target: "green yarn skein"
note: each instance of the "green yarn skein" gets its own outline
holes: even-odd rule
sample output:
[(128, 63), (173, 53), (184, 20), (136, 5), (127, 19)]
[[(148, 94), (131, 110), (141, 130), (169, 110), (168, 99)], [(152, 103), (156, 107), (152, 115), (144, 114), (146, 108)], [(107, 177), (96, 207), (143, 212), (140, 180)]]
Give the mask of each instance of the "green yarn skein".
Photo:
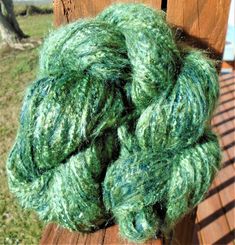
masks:
[(177, 46), (172, 32), (166, 21), (163, 13), (141, 4), (117, 4), (109, 7), (95, 18), (80, 20), (60, 28), (49, 35), (45, 40), (40, 53), (40, 61), (38, 77), (28, 89), (23, 105), (20, 120), (20, 125), (15, 143), (8, 158), (7, 167), (10, 188), (24, 208), (36, 210), (42, 220), (57, 223), (72, 230), (87, 232), (93, 231), (105, 226), (113, 217), (119, 225), (122, 236), (136, 242), (142, 242), (151, 238), (159, 231), (166, 233), (187, 213), (191, 211), (203, 198), (220, 166), (221, 154), (217, 138), (211, 130), (210, 121), (219, 96), (218, 78), (213, 63), (199, 51), (191, 50), (183, 50)]

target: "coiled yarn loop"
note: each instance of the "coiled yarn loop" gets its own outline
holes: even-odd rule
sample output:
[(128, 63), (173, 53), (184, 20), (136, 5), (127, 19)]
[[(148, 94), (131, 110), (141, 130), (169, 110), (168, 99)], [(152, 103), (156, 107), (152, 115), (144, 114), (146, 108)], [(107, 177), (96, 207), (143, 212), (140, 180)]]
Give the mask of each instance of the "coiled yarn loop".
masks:
[(104, 226), (113, 217), (119, 225), (122, 236), (137, 242), (143, 242), (154, 236), (157, 231), (168, 232), (187, 213), (191, 211), (204, 197), (220, 165), (220, 150), (217, 138), (211, 131), (210, 121), (218, 99), (219, 91), (217, 74), (213, 64), (200, 51), (184, 50), (178, 47), (170, 28), (166, 23), (164, 14), (141, 4), (117, 4), (109, 7), (95, 18), (82, 20), (66, 25), (51, 33), (45, 40), (40, 53), (40, 61), (38, 77), (29, 88), (23, 103), (18, 134), (7, 163), (10, 190), (15, 194), (23, 207), (36, 210), (40, 217), (47, 222), (56, 222), (69, 229), (90, 232)]

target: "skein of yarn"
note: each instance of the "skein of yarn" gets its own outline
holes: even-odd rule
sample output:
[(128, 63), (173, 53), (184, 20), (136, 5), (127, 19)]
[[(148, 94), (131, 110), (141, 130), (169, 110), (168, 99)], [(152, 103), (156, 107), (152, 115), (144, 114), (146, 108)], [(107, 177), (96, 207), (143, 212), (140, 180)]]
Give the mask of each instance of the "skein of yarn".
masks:
[(45, 40), (40, 52), (39, 69), (38, 76), (28, 89), (24, 100), (20, 118), (20, 125), (15, 142), (7, 162), (7, 169), (10, 191), (16, 196), (23, 207), (35, 210), (43, 221), (57, 223), (72, 230), (84, 232), (91, 232), (106, 226), (113, 218), (119, 225), (121, 235), (131, 241), (142, 242), (152, 238), (157, 232), (168, 233), (178, 221), (193, 209), (203, 198), (220, 166), (221, 153), (217, 137), (211, 130), (210, 121), (218, 100), (219, 92), (218, 77), (213, 63), (201, 51), (180, 49), (175, 40), (171, 29), (166, 22), (164, 13), (141, 4), (113, 4), (95, 18), (76, 21), (52, 32)]

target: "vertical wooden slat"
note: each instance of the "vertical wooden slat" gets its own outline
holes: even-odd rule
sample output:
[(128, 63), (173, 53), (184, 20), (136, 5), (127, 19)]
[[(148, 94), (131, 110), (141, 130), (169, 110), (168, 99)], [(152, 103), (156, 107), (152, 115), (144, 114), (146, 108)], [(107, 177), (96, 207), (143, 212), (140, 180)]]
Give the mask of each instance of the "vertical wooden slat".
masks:
[(175, 245), (185, 245), (192, 244), (193, 235), (195, 223), (197, 208), (195, 208), (191, 213), (184, 217), (184, 219), (177, 225), (176, 225), (173, 236), (172, 243), (170, 244)]
[[(168, 0), (167, 5), (167, 20), (174, 25), (182, 28), (187, 34), (196, 38), (207, 47), (220, 56), (223, 53), (229, 10), (231, 0), (193, 0), (189, 1), (183, 0)], [(122, 1), (114, 0), (85, 0), (81, 1), (63, 0), (54, 0), (54, 22), (56, 26), (73, 21), (80, 18), (95, 16), (106, 7), (115, 2), (142, 2), (156, 9), (161, 9), (162, 0), (120, 0)]]
[[(132, 243), (128, 241), (121, 238), (119, 234), (118, 227), (117, 225), (112, 226), (106, 229), (102, 229), (96, 232), (87, 234), (83, 234), (78, 232), (70, 232), (69, 230), (62, 228), (57, 225), (52, 225), (52, 224), (47, 226), (41, 239), (40, 244), (41, 245), (85, 245), (83, 244), (90, 245), (136, 245), (136, 243)], [(159, 239), (148, 241), (143, 244), (144, 245), (162, 245), (162, 241)]]
[(192, 0), (188, 1), (184, 0), (168, 0), (167, 16), (167, 20), (172, 24), (179, 27), (183, 28), (184, 31), (191, 36), (198, 38), (203, 43), (219, 54), (222, 54), (224, 48), (226, 32), (227, 28), (228, 16), (230, 5), (231, 0)]
[(96, 15), (106, 7), (113, 3), (120, 2), (140, 2), (153, 7), (153, 8), (160, 9), (161, 7), (161, 0), (120, 0), (122, 1), (114, 0), (85, 0), (81, 1), (67, 0), (54, 0), (54, 22), (56, 26), (70, 22), (80, 18), (89, 17), (95, 16)]
[[(110, 227), (105, 230), (105, 234), (103, 244), (105, 245), (109, 245), (113, 244), (118, 245), (136, 245), (136, 243), (133, 243), (128, 241), (121, 238), (119, 234), (119, 230), (117, 225), (115, 225)], [(162, 241), (159, 239), (154, 239), (156, 240), (151, 240), (144, 243), (143, 245), (162, 245)]]
[(46, 226), (44, 230), (43, 235), (40, 241), (40, 245), (46, 244), (51, 242), (53, 239), (54, 234), (55, 232), (54, 230), (56, 225), (52, 224), (50, 224)]
[(92, 233), (87, 236), (86, 245), (92, 245), (96, 244), (98, 245), (103, 244), (104, 239), (106, 230), (105, 229), (101, 229), (103, 230), (100, 230), (94, 233)]

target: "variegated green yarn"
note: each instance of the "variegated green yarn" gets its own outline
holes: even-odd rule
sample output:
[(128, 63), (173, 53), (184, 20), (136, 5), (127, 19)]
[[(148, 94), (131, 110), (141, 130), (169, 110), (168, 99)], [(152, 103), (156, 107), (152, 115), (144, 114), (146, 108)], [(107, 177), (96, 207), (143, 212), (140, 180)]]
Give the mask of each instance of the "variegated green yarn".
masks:
[(210, 121), (218, 99), (219, 91), (217, 74), (213, 64), (200, 51), (179, 49), (163, 13), (141, 4), (117, 4), (109, 7), (95, 18), (80, 20), (60, 28), (49, 35), (45, 40), (40, 53), (40, 63), (38, 77), (29, 88), (25, 97), (20, 118), (20, 125), (15, 143), (8, 158), (7, 167), (10, 191), (16, 196), (23, 207), (35, 210), (44, 221), (58, 223), (63, 227), (84, 232), (91, 232), (107, 225), (113, 218), (119, 225), (121, 235), (131, 241), (143, 242), (153, 237), (158, 232), (167, 233), (184, 215), (192, 210), (204, 197), (220, 165), (221, 154), (217, 138), (211, 131)]

